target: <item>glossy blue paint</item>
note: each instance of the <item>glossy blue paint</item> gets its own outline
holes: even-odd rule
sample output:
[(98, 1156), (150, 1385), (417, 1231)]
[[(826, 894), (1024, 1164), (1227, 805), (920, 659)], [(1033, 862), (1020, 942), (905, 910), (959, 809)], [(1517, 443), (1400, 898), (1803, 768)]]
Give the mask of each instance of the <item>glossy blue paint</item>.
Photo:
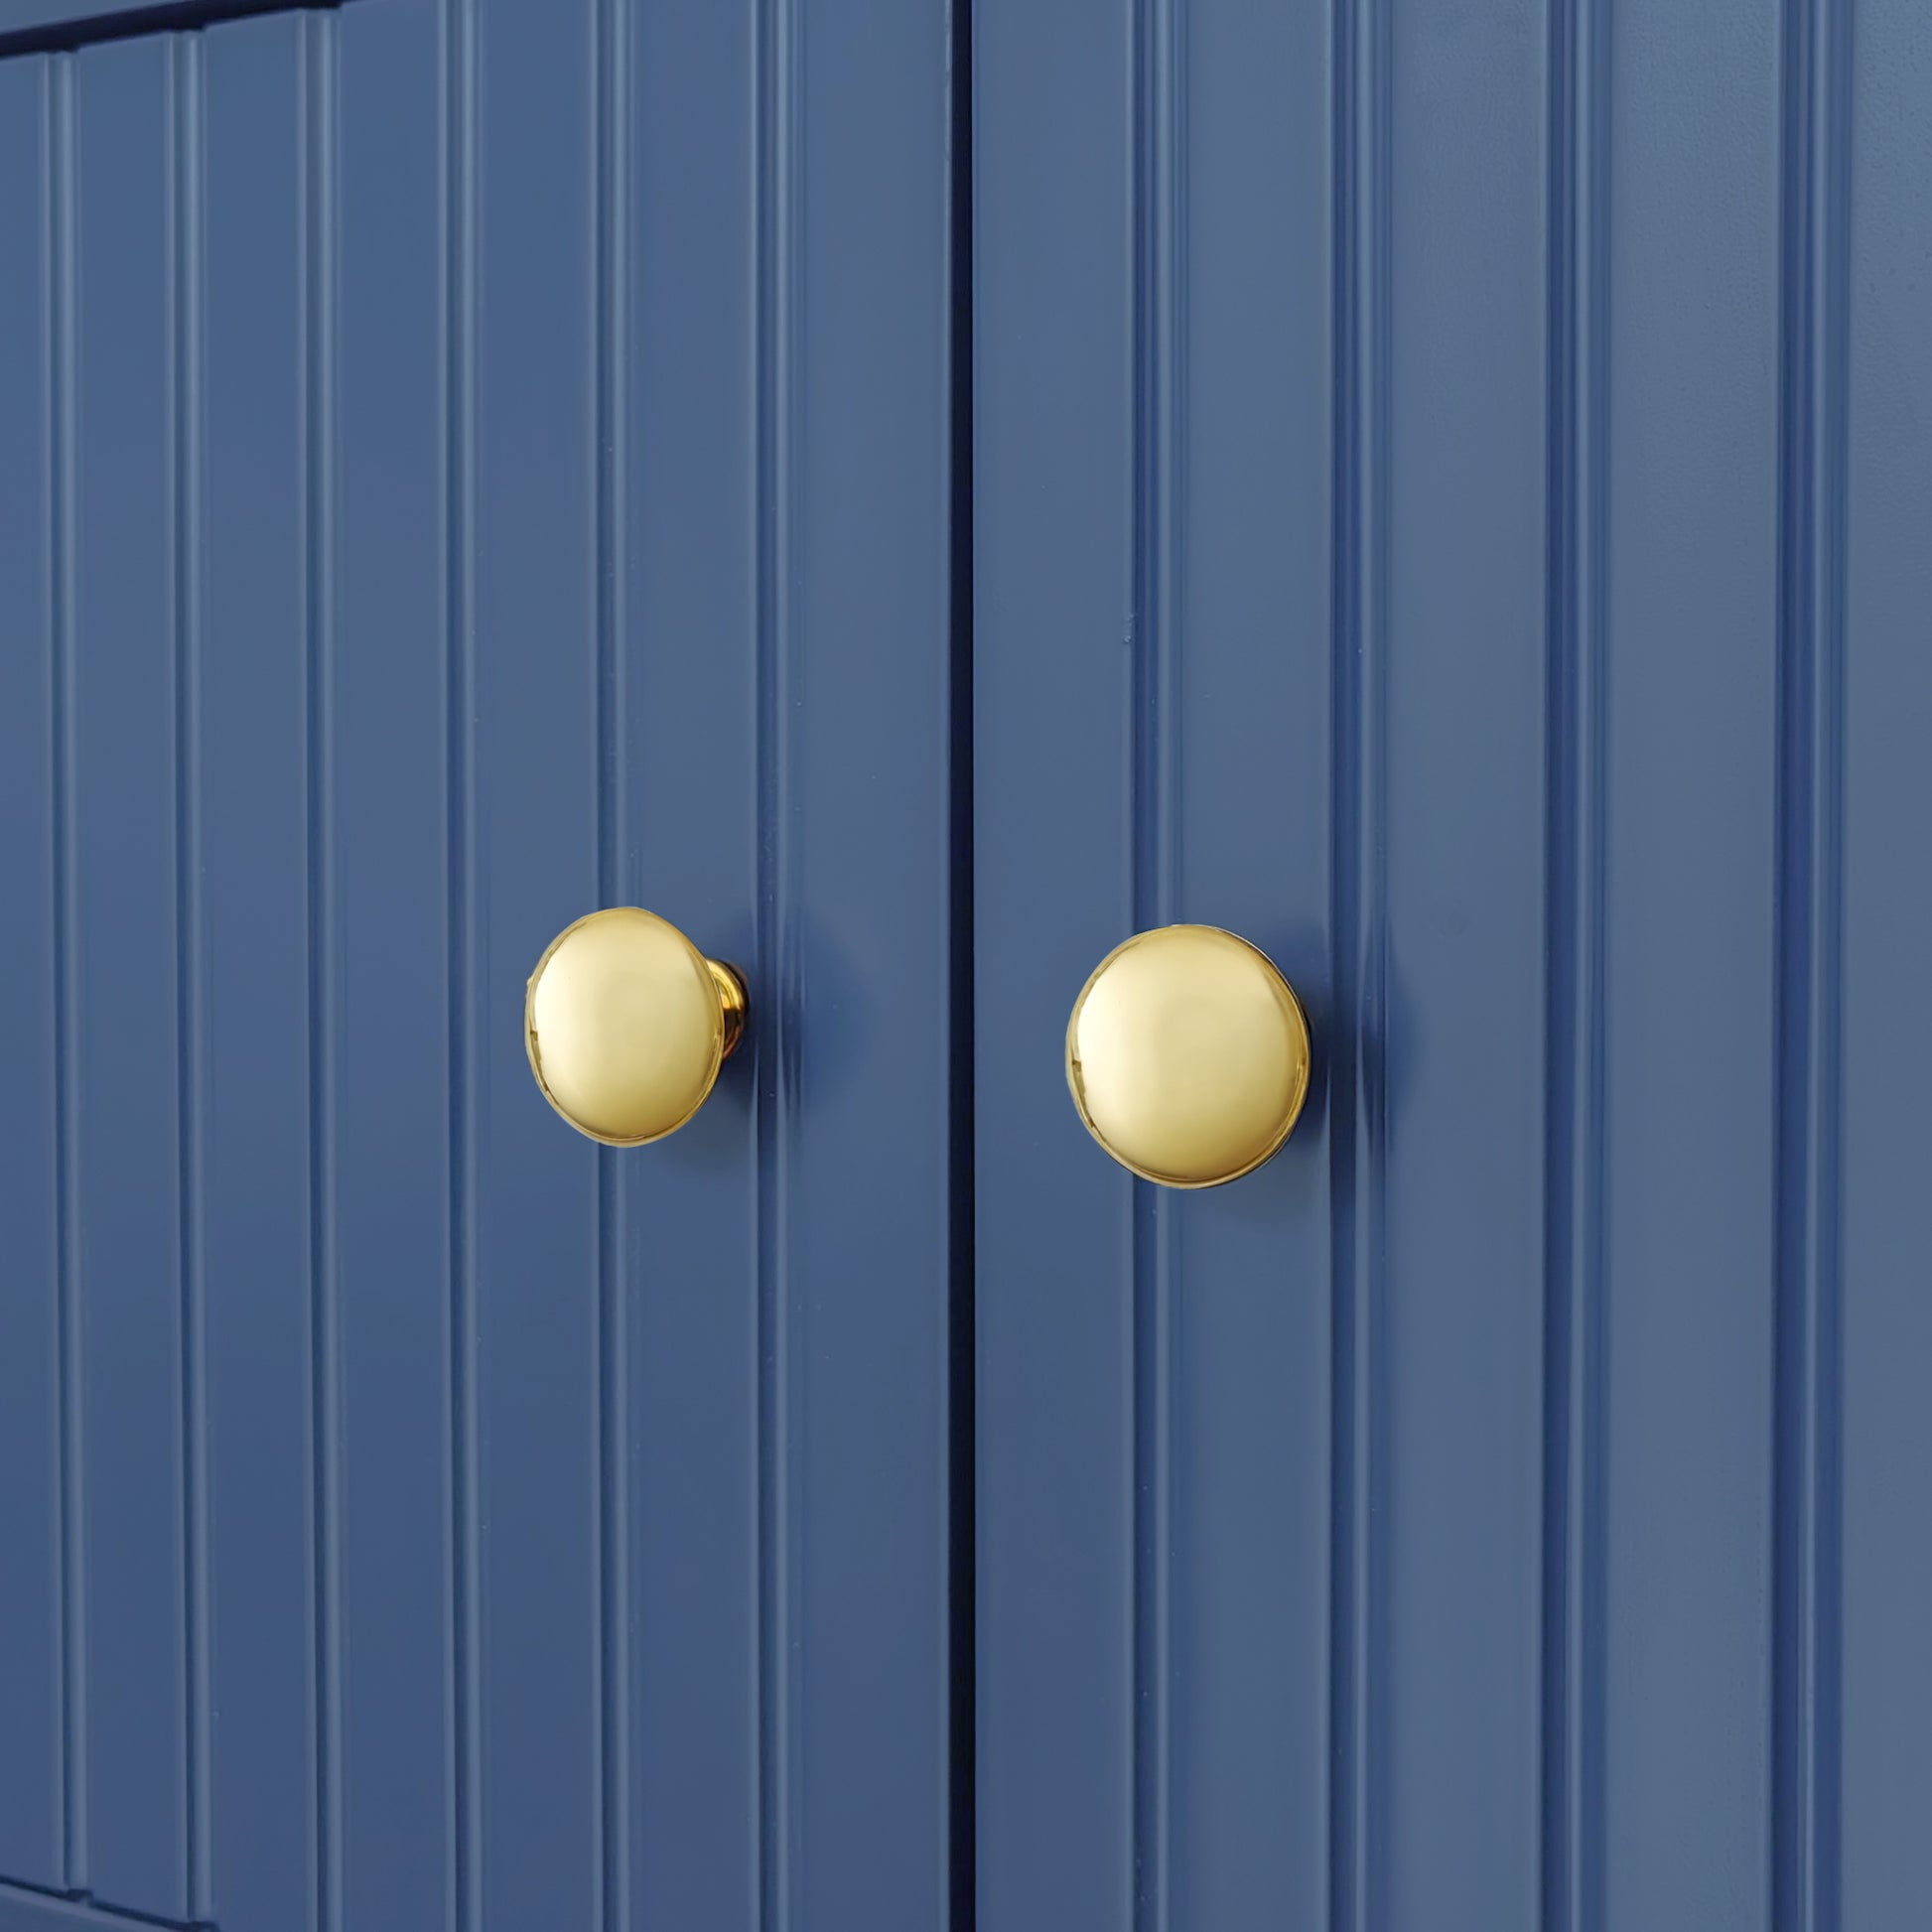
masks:
[[(948, 1917), (949, 702), (945, 19), (940, 7), (684, 9), (629, 0), (396, 2), (252, 19), (4, 61), (0, 383), (7, 558), (5, 880), (27, 914), (6, 949), (6, 1467), (0, 1470), (0, 1926), (193, 1919), (231, 1928), (808, 1923), (936, 1928)], [(590, 904), (653, 903), (748, 973), (754, 1033), (698, 1123), (649, 1157), (599, 1150), (562, 1129), (529, 1080), (519, 1034), (523, 978), (551, 932)]]
[[(1610, 22), (1603, 115), (1610, 227), (1593, 297), (1603, 335), (1598, 580), (1604, 759), (1599, 769), (1601, 1001), (1600, 1437), (1592, 1613), (1602, 1618), (1594, 1744), (1602, 1782), (1596, 1863), (1606, 1924), (1764, 1925), (1772, 1904), (1773, 1377), (1778, 1244), (1776, 1180), (1780, 264), (1778, 20), (1770, 9), (1692, 15), (1662, 7)], [(1657, 64), (1655, 84), (1617, 86), (1639, 53)], [(1619, 1042), (1641, 1027), (1643, 1075)], [(1708, 151), (1714, 109), (1723, 114), (1722, 159)], [(1700, 1829), (1684, 1829), (1696, 1793)]]
[[(295, 11), (286, 0), (0, 0), (0, 53), (53, 51), (58, 48), (75, 48), (101, 41), (220, 25), (251, 16)], [(324, 0), (306, 11), (334, 10), (345, 0)]]
[(334, 1122), (337, 1605), (336, 1698), (344, 1720), (333, 1743), (331, 1857), (340, 1925), (396, 1917), (431, 1926), (455, 1923), (456, 1724), (453, 1415), (451, 1048), (453, 1039), (449, 641), (441, 170), (445, 123), (436, 111), (443, 53), (435, 8), (373, 9), (337, 42), (334, 539), (327, 717), (336, 772), (325, 819), (332, 862), (328, 1067)]
[[(1174, 0), (977, 8), (974, 820), (949, 826), (947, 37), (936, 6), (378, 0), (162, 34), (113, 9), (0, 9), (0, 26), (72, 39), (0, 64), (1, 440), (0, 884), (0, 1925), (937, 1927), (965, 1916), (985, 1925), (1829, 1931), (1926, 1918), (1925, 1433), (1920, 981), (1932, 939), (1910, 891), (1925, 740), (1927, 24), (1906, 0), (1451, 2)], [(1127, 1181), (1080, 1133), (1059, 1074), (1066, 1004), (1124, 932), (1173, 917), (1223, 921), (1267, 945), (1309, 999), (1320, 1051), (1310, 1114), (1280, 1161), (1229, 1191), (1182, 1197)], [(550, 931), (593, 902), (655, 903), (752, 978), (755, 1032), (698, 1121), (643, 1157), (589, 1148), (540, 1106), (515, 1037), (522, 976)], [(964, 1117), (974, 1118), (977, 1735), (950, 1736), (948, 1322)], [(954, 896), (971, 884), (976, 1091), (954, 1092)]]
[(1899, 892), (1889, 876), (1899, 838), (1915, 838), (1926, 812), (1926, 746), (1932, 727), (1932, 662), (1923, 648), (1932, 557), (1921, 536), (1932, 508), (1932, 453), (1923, 430), (1932, 383), (1932, 287), (1923, 272), (1932, 154), (1923, 94), (1932, 67), (1932, 24), (1918, 8), (1865, 0), (1851, 36), (1830, 47), (1826, 80), (1840, 141), (1818, 203), (1843, 282), (1820, 343), (1825, 430), (1841, 440), (1820, 500), (1827, 566), (1819, 587), (1835, 625), (1819, 638), (1843, 721), (1838, 759), (1820, 765), (1843, 860), (1836, 1008), (1820, 1000), (1838, 1118), (1838, 1276), (1822, 1275), (1822, 1305), (1836, 1325), (1820, 1409), (1821, 1546), (1838, 1556), (1838, 1590), (1822, 1602), (1823, 1668), (1810, 1673), (1827, 1724), (1818, 1726), (1824, 1884), (1842, 1883), (1843, 1925), (1913, 1921), (1932, 1913), (1932, 1876), (1918, 1824), (1932, 1795), (1932, 1758), (1923, 1741), (1932, 1689), (1923, 1636), (1932, 1602), (1932, 1547), (1921, 1526), (1932, 1440), (1922, 1372), (1932, 1347), (1923, 1259), (1931, 1229), (1922, 1177), (1932, 1135), (1924, 1100), (1932, 1043), (1913, 1012), (1932, 938), (1925, 895)]
[(312, 908), (330, 881), (313, 861), (312, 813), (325, 781), (317, 670), (330, 613), (316, 575), (327, 539), (327, 472), (310, 413), (327, 351), (316, 334), (320, 126), (331, 24), (285, 15), (175, 43), (184, 270), (175, 334), (183, 423), (182, 712), (184, 892), (183, 1111), (188, 1126), (190, 1488), (191, 1909), (197, 1917), (298, 1925), (307, 1918), (315, 1775), (331, 1761), (317, 1734), (335, 1616), (331, 1511), (335, 1499), (334, 1240), (326, 1215), (331, 1096), (316, 1058), (329, 1015)]
[[(0, 59), (77, 49), (103, 42), (205, 28), (260, 15), (295, 11), (286, 0), (136, 0), (115, 5), (113, 0), (0, 0)], [(345, 0), (322, 0), (309, 11), (333, 10)]]
[(69, 1872), (102, 1895), (189, 1915), (190, 1740), (187, 1439), (181, 1063), (182, 759), (177, 724), (184, 668), (179, 608), (184, 506), (176, 446), (174, 76), (166, 44), (128, 41), (75, 62), (70, 98), (73, 148), (71, 527), (68, 534), (71, 604), (63, 676), (72, 701), (62, 725), (69, 741), (69, 1008), (70, 1288), (78, 1306), (75, 1375), (80, 1600), (70, 1608), (77, 1704), (72, 1739), (85, 1792)]
[(1131, 470), (1130, 64), (1121, 9), (979, 8), (975, 19), (975, 732), (977, 1263), (978, 1911), (983, 1924), (1121, 1927), (1132, 1920), (1136, 1664), (1133, 1205), (1124, 1177), (1097, 1158), (1066, 1101), (1060, 1064), (1067, 1008), (1086, 975), (1135, 919), (1127, 787), (1135, 659)]
[[(1923, 1140), (1907, 978), (1927, 957), (1922, 922), (1893, 904), (1925, 798), (1906, 749), (1924, 738), (1922, 439), (1925, 28), (1909, 9), (1837, 5), (1337, 5), (1306, 20), (1263, 5), (1136, 0), (1080, 13), (980, 0), (976, 67), (980, 1920), (983, 1926), (1806, 1927), (1917, 1923), (1926, 1898), (1908, 1816), (1931, 1716), (1915, 1639), (1926, 1575), (1913, 1509), (1932, 1471), (1910, 1395), (1926, 1369), (1910, 1164)], [(1279, 1164), (1222, 1194), (1163, 1196), (1111, 1171), (1080, 1131), (1059, 1082), (1059, 1027), (1081, 976), (1127, 930), (1175, 917), (1233, 924), (1276, 951), (1311, 1006), (1320, 1052), (1316, 1100)]]
[(0, 1240), (9, 1259), (9, 1281), (0, 1301), (0, 1500), (8, 1557), (0, 1570), (0, 1868), (41, 1883), (59, 1882), (65, 1869), (63, 1789), (67, 1730), (63, 1665), (66, 1539), (63, 1369), (66, 1316), (62, 1157), (50, 1123), (60, 1118), (62, 988), (59, 749), (54, 731), (59, 673), (52, 626), (58, 592), (47, 567), (60, 499), (49, 466), (48, 368), (53, 335), (46, 294), (52, 249), (49, 132), (53, 107), (42, 63), (0, 65), (0, 250), (33, 269), (0, 278), (0, 582), (7, 584), (10, 643), (0, 654), (0, 894), (15, 910), (0, 926), (0, 997), (9, 1013), (33, 1018), (0, 1028), (0, 1133), (9, 1173), (0, 1190)]

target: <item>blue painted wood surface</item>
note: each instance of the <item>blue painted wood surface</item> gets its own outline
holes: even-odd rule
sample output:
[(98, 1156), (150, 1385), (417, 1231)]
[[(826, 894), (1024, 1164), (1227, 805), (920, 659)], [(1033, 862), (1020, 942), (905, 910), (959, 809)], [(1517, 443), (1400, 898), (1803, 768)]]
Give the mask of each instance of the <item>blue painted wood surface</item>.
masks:
[[(949, 947), (946, 17), (939, 7), (694, 9), (620, 0), (396, 3), (251, 19), (0, 62), (0, 412), (5, 560), (6, 1006), (0, 1642), (0, 1926), (193, 1919), (229, 1928), (818, 1923), (936, 1928), (948, 1915)], [(529, 1080), (519, 1032), (523, 978), (552, 931), (598, 902), (657, 906), (748, 974), (755, 1030), (699, 1122), (648, 1157), (598, 1150), (561, 1127)]]
[[(113, 0), (0, 0), (0, 59), (77, 49), (110, 41), (201, 29), (263, 14), (294, 12), (289, 0), (133, 0), (115, 4)], [(312, 11), (339, 6), (344, 0), (318, 0)]]
[(69, 1285), (78, 1305), (75, 1362), (78, 1600), (71, 1606), (75, 1712), (72, 1744), (87, 1803), (74, 1825), (73, 1874), (101, 1894), (188, 1916), (192, 1723), (201, 1733), (207, 1710), (191, 1712), (190, 1544), (198, 1501), (187, 1467), (186, 1226), (182, 920), (190, 868), (181, 851), (184, 774), (181, 753), (184, 505), (171, 403), (176, 390), (175, 64), (165, 43), (129, 42), (101, 50), (71, 76), (73, 197), (85, 209), (72, 238), (72, 435), (63, 483), (71, 492), (66, 734), (68, 743), (70, 990), (67, 1134), (71, 1137)]
[(1811, 1536), (1836, 1587), (1813, 1605), (1818, 1661), (1807, 1675), (1824, 1716), (1801, 1804), (1818, 1791), (1826, 1826), (1811, 1872), (1825, 1893), (1842, 1884), (1842, 1924), (1906, 1923), (1932, 1916), (1932, 1868), (1918, 1824), (1932, 1805), (1932, 1665), (1922, 1636), (1932, 1618), (1932, 1539), (1924, 1530), (1932, 1410), (1924, 1399), (1932, 1330), (1925, 1262), (1932, 1225), (1924, 1174), (1932, 1038), (1916, 1010), (1932, 946), (1932, 898), (1907, 887), (1927, 809), (1926, 744), (1932, 728), (1932, 658), (1923, 647), (1932, 596), (1932, 459), (1925, 434), (1932, 391), (1932, 280), (1925, 275), (1932, 135), (1924, 94), (1932, 69), (1932, 32), (1921, 9), (1893, 0), (1864, 0), (1848, 46), (1841, 26), (1822, 77), (1837, 140), (1817, 203), (1836, 301), (1821, 305), (1816, 395), (1829, 458), (1818, 468), (1823, 567), (1815, 583), (1825, 621), (1818, 634), (1828, 726), (1819, 765), (1824, 861), (1841, 863), (1839, 897), (1820, 907), (1825, 933), (1843, 949), (1818, 988), (1822, 1111), (1836, 1165), (1823, 1169), (1822, 1267), (1816, 1274), (1822, 1372), (1810, 1405), (1816, 1475)]
[[(1919, 1840), (1932, 1713), (1923, 1655), (1932, 1448), (1924, 1423), (1924, 1031), (1910, 988), (1932, 959), (1914, 841), (1928, 811), (1926, 672), (1928, 30), (1922, 9), (1832, 0), (1281, 7), (1172, 0), (1062, 10), (980, 0), (976, 71), (979, 1916), (982, 1927), (1781, 1928), (1918, 1924), (1930, 1902)], [(1127, 931), (1171, 918), (1231, 924), (1275, 952), (1311, 1006), (1319, 1060), (1311, 1110), (1278, 1164), (1222, 1193), (1172, 1196), (1126, 1180), (1082, 1134), (1060, 1081), (1059, 1029), (1085, 972)]]
[(64, 1157), (52, 1123), (65, 1068), (58, 1018), (64, 1008), (60, 802), (56, 665), (48, 643), (55, 594), (46, 566), (60, 498), (48, 466), (45, 378), (53, 338), (47, 306), (49, 108), (42, 73), (25, 65), (0, 67), (0, 235), (39, 266), (0, 280), (0, 582), (5, 582), (10, 647), (0, 651), (0, 892), (14, 911), (0, 926), (0, 972), (15, 1012), (31, 1018), (0, 1027), (0, 1120), (9, 1173), (0, 1190), (0, 1239), (9, 1264), (0, 1316), (0, 1511), (9, 1556), (0, 1569), (0, 1868), (43, 1883), (65, 1874), (64, 1793), (68, 1712), (63, 1679), (67, 1537), (64, 1357), (70, 1303), (65, 1292)]
[[(1925, 1042), (1918, 990), (1932, 946), (1910, 839), (1926, 813), (1928, 25), (1910, 0), (1421, 6), (1144, 0), (1079, 11), (979, 0), (976, 264), (977, 1737), (948, 1737), (949, 1062), (945, 22), (938, 8), (377, 1), (0, 62), (0, 1928), (185, 1920), (232, 1926), (954, 1924), (948, 1773), (975, 1759), (977, 1921), (989, 1927), (1864, 1928), (1926, 1919), (1929, 1772)], [(1124, 932), (1172, 917), (1224, 921), (1269, 947), (1309, 999), (1320, 1052), (1311, 1111), (1282, 1159), (1235, 1189), (1187, 1198), (1129, 1183), (1080, 1133), (1058, 1070), (1067, 1003)], [(537, 1101), (514, 1036), (522, 977), (549, 932), (592, 902), (650, 901), (751, 975), (756, 1035), (689, 1131), (640, 1158), (573, 1141)]]

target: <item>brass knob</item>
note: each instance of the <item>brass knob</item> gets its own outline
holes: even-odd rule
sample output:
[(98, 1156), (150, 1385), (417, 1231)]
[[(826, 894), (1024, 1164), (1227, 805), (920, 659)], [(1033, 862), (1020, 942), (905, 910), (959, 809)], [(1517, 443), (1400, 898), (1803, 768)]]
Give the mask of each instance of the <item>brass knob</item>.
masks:
[(1090, 1133), (1118, 1163), (1145, 1178), (1174, 1187), (1201, 1188), (1236, 1179), (1267, 1162), (1287, 1140), (1304, 1105), (1310, 1077), (1311, 1047), (1307, 1018), (1292, 988), (1267, 955), (1239, 936), (1209, 925), (1177, 924), (1137, 934), (1112, 951), (1091, 975), (1073, 1006), (1066, 1036), (1066, 1075), (1076, 1108)]
[(742, 1035), (748, 1010), (745, 986), (733, 967), (704, 956), (676, 926), (637, 907), (613, 907), (591, 913), (565, 928), (546, 948), (528, 982), (525, 1013), (526, 1048), (538, 1086), (555, 1110), (583, 1134), (611, 1146), (638, 1146), (672, 1134), (699, 1110)]

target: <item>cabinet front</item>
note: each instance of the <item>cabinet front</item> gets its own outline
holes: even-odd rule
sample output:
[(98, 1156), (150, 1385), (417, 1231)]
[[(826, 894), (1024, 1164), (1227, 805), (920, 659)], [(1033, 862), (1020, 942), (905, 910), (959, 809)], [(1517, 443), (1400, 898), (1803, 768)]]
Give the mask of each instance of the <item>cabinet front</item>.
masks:
[[(948, 914), (945, 22), (936, 7), (378, 0), (194, 26), (7, 0), (0, 26), (0, 1926), (206, 1922), (233, 1931), (943, 1925), (947, 1882)], [(525, 983), (550, 939), (583, 912), (648, 906), (744, 976), (751, 1022), (702, 1111), (660, 1147), (600, 1150), (547, 1108), (525, 1060)]]
[[(1869, 1932), (1932, 1922), (1932, 1723), (1927, 1120), (1932, 546), (1932, 21), (1917, 0), (1344, 0), (1322, 7), (1167, 0), (1070, 7), (979, 0), (975, 10), (979, 1925), (992, 1931), (1335, 1932)], [(1062, 1074), (1068, 1016), (1089, 974), (1129, 933), (1183, 921), (1228, 928), (1272, 957), (1308, 1009), (1314, 1066), (1303, 1117), (1272, 1164), (1209, 1192), (1134, 1180), (1083, 1133)]]
[(0, 1932), (147, 1923), (248, 1932), (1885, 1932), (1932, 1923), (1927, 1191), (1932, 540), (1932, 23), (1917, 0), (355, 0), (323, 9), (0, 0)]

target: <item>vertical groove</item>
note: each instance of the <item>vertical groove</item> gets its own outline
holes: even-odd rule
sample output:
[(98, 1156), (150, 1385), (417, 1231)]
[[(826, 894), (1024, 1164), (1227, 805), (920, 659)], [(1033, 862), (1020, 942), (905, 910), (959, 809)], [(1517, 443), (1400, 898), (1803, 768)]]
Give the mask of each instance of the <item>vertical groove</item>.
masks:
[(317, 1924), (324, 1932), (340, 1932), (342, 1905), (342, 1824), (340, 1362), (336, 1073), (338, 1038), (335, 914), (333, 644), (337, 189), (336, 35), (334, 15), (321, 11), (306, 18), (301, 44), (303, 226), (304, 594), (307, 712), (308, 972), (309, 991), (311, 1389), (310, 1444), (314, 1539), (314, 1652)]
[(796, 325), (794, 245), (797, 23), (791, 0), (760, 0), (758, 92), (758, 396), (759, 587), (757, 660), (759, 779), (758, 963), (763, 1020), (758, 1035), (758, 1138), (759, 1718), (759, 1922), (763, 1932), (789, 1932), (794, 1916), (794, 1732), (789, 1658), (794, 1624), (789, 1392), (791, 1351), (788, 1264), (789, 1140), (796, 1103), (796, 1042), (792, 1020), (799, 997), (791, 873), (789, 745), (793, 338)]
[(972, 1932), (977, 1920), (977, 1356), (975, 1030), (976, 950), (974, 598), (974, 123), (972, 0), (952, 0), (949, 22), (949, 590), (950, 655), (949, 893), (948, 1402), (948, 1808), (949, 1932)]
[(76, 331), (77, 314), (74, 91), (71, 56), (48, 56), (47, 279), (49, 524), (49, 598), (54, 665), (51, 679), (55, 933), (60, 955), (55, 980), (57, 1241), (60, 1318), (60, 1485), (63, 1856), (67, 1885), (78, 1891), (88, 1883), (87, 1722), (81, 1403), (81, 1338), (77, 1180), (77, 892), (74, 820)]
[[(596, 529), (594, 553), (597, 655), (599, 904), (622, 901), (622, 848), (629, 808), (623, 634), (622, 570), (627, 330), (628, 0), (599, 0), (594, 19), (594, 165), (596, 198), (594, 318)], [(599, 1671), (601, 1894), (604, 1932), (621, 1932), (629, 1925), (628, 1540), (626, 1320), (624, 1295), (625, 1197), (617, 1150), (598, 1149), (600, 1608)]]
[[(1133, 634), (1129, 785), (1132, 920), (1135, 930), (1173, 922), (1177, 893), (1175, 851), (1177, 708), (1176, 463), (1178, 344), (1179, 0), (1139, 0), (1135, 16), (1133, 91)], [(1131, 1182), (1133, 1306), (1133, 1537), (1134, 1557), (1133, 1719), (1134, 1893), (1136, 1932), (1168, 1932), (1171, 1891), (1171, 1638), (1173, 1282), (1175, 1200), (1167, 1190), (1138, 1178)]]
[(1553, 0), (1550, 8), (1547, 416), (1547, 1170), (1543, 1574), (1541, 1898), (1544, 1932), (1594, 1932), (1601, 1919), (1602, 1367), (1605, 923), (1602, 581), (1606, 500), (1606, 207), (1604, 9), (1594, 0)]
[(1386, 552), (1389, 93), (1387, 0), (1336, 0), (1333, 21), (1333, 472), (1331, 920), (1334, 950), (1334, 1055), (1329, 1067), (1333, 1294), (1329, 1890), (1330, 1932), (1371, 1932), (1383, 1923), (1379, 1816), (1376, 1500), (1380, 1481), (1377, 1405), (1386, 1110), (1382, 1090), (1385, 1024), (1382, 700)]
[(480, 1529), (476, 1388), (476, 1096), (474, 1023), (478, 949), (473, 732), (475, 693), (477, 209), (478, 93), (475, 0), (443, 0), (444, 60), (441, 111), (446, 148), (444, 161), (442, 359), (444, 378), (448, 875), (450, 1257), (451, 1584), (450, 1594), (451, 1847), (450, 1890), (456, 1932), (475, 1932), (482, 1922), (481, 1740), (481, 1666), (478, 1629)]
[(177, 1091), (183, 1501), (184, 1703), (187, 1902), (191, 1919), (211, 1916), (211, 1827), (205, 1273), (203, 1247), (204, 1016), (200, 765), (202, 596), (203, 283), (203, 104), (201, 36), (181, 33), (170, 40), (168, 193), (170, 315), (171, 532), (175, 681), (175, 845), (177, 943)]
[(1838, 0), (1787, 0), (1784, 23), (1780, 490), (1777, 1001), (1776, 1341), (1774, 1435), (1772, 1920), (1777, 1932), (1836, 1932), (1840, 1922), (1840, 1042), (1844, 536), (1847, 460), (1850, 9)]

